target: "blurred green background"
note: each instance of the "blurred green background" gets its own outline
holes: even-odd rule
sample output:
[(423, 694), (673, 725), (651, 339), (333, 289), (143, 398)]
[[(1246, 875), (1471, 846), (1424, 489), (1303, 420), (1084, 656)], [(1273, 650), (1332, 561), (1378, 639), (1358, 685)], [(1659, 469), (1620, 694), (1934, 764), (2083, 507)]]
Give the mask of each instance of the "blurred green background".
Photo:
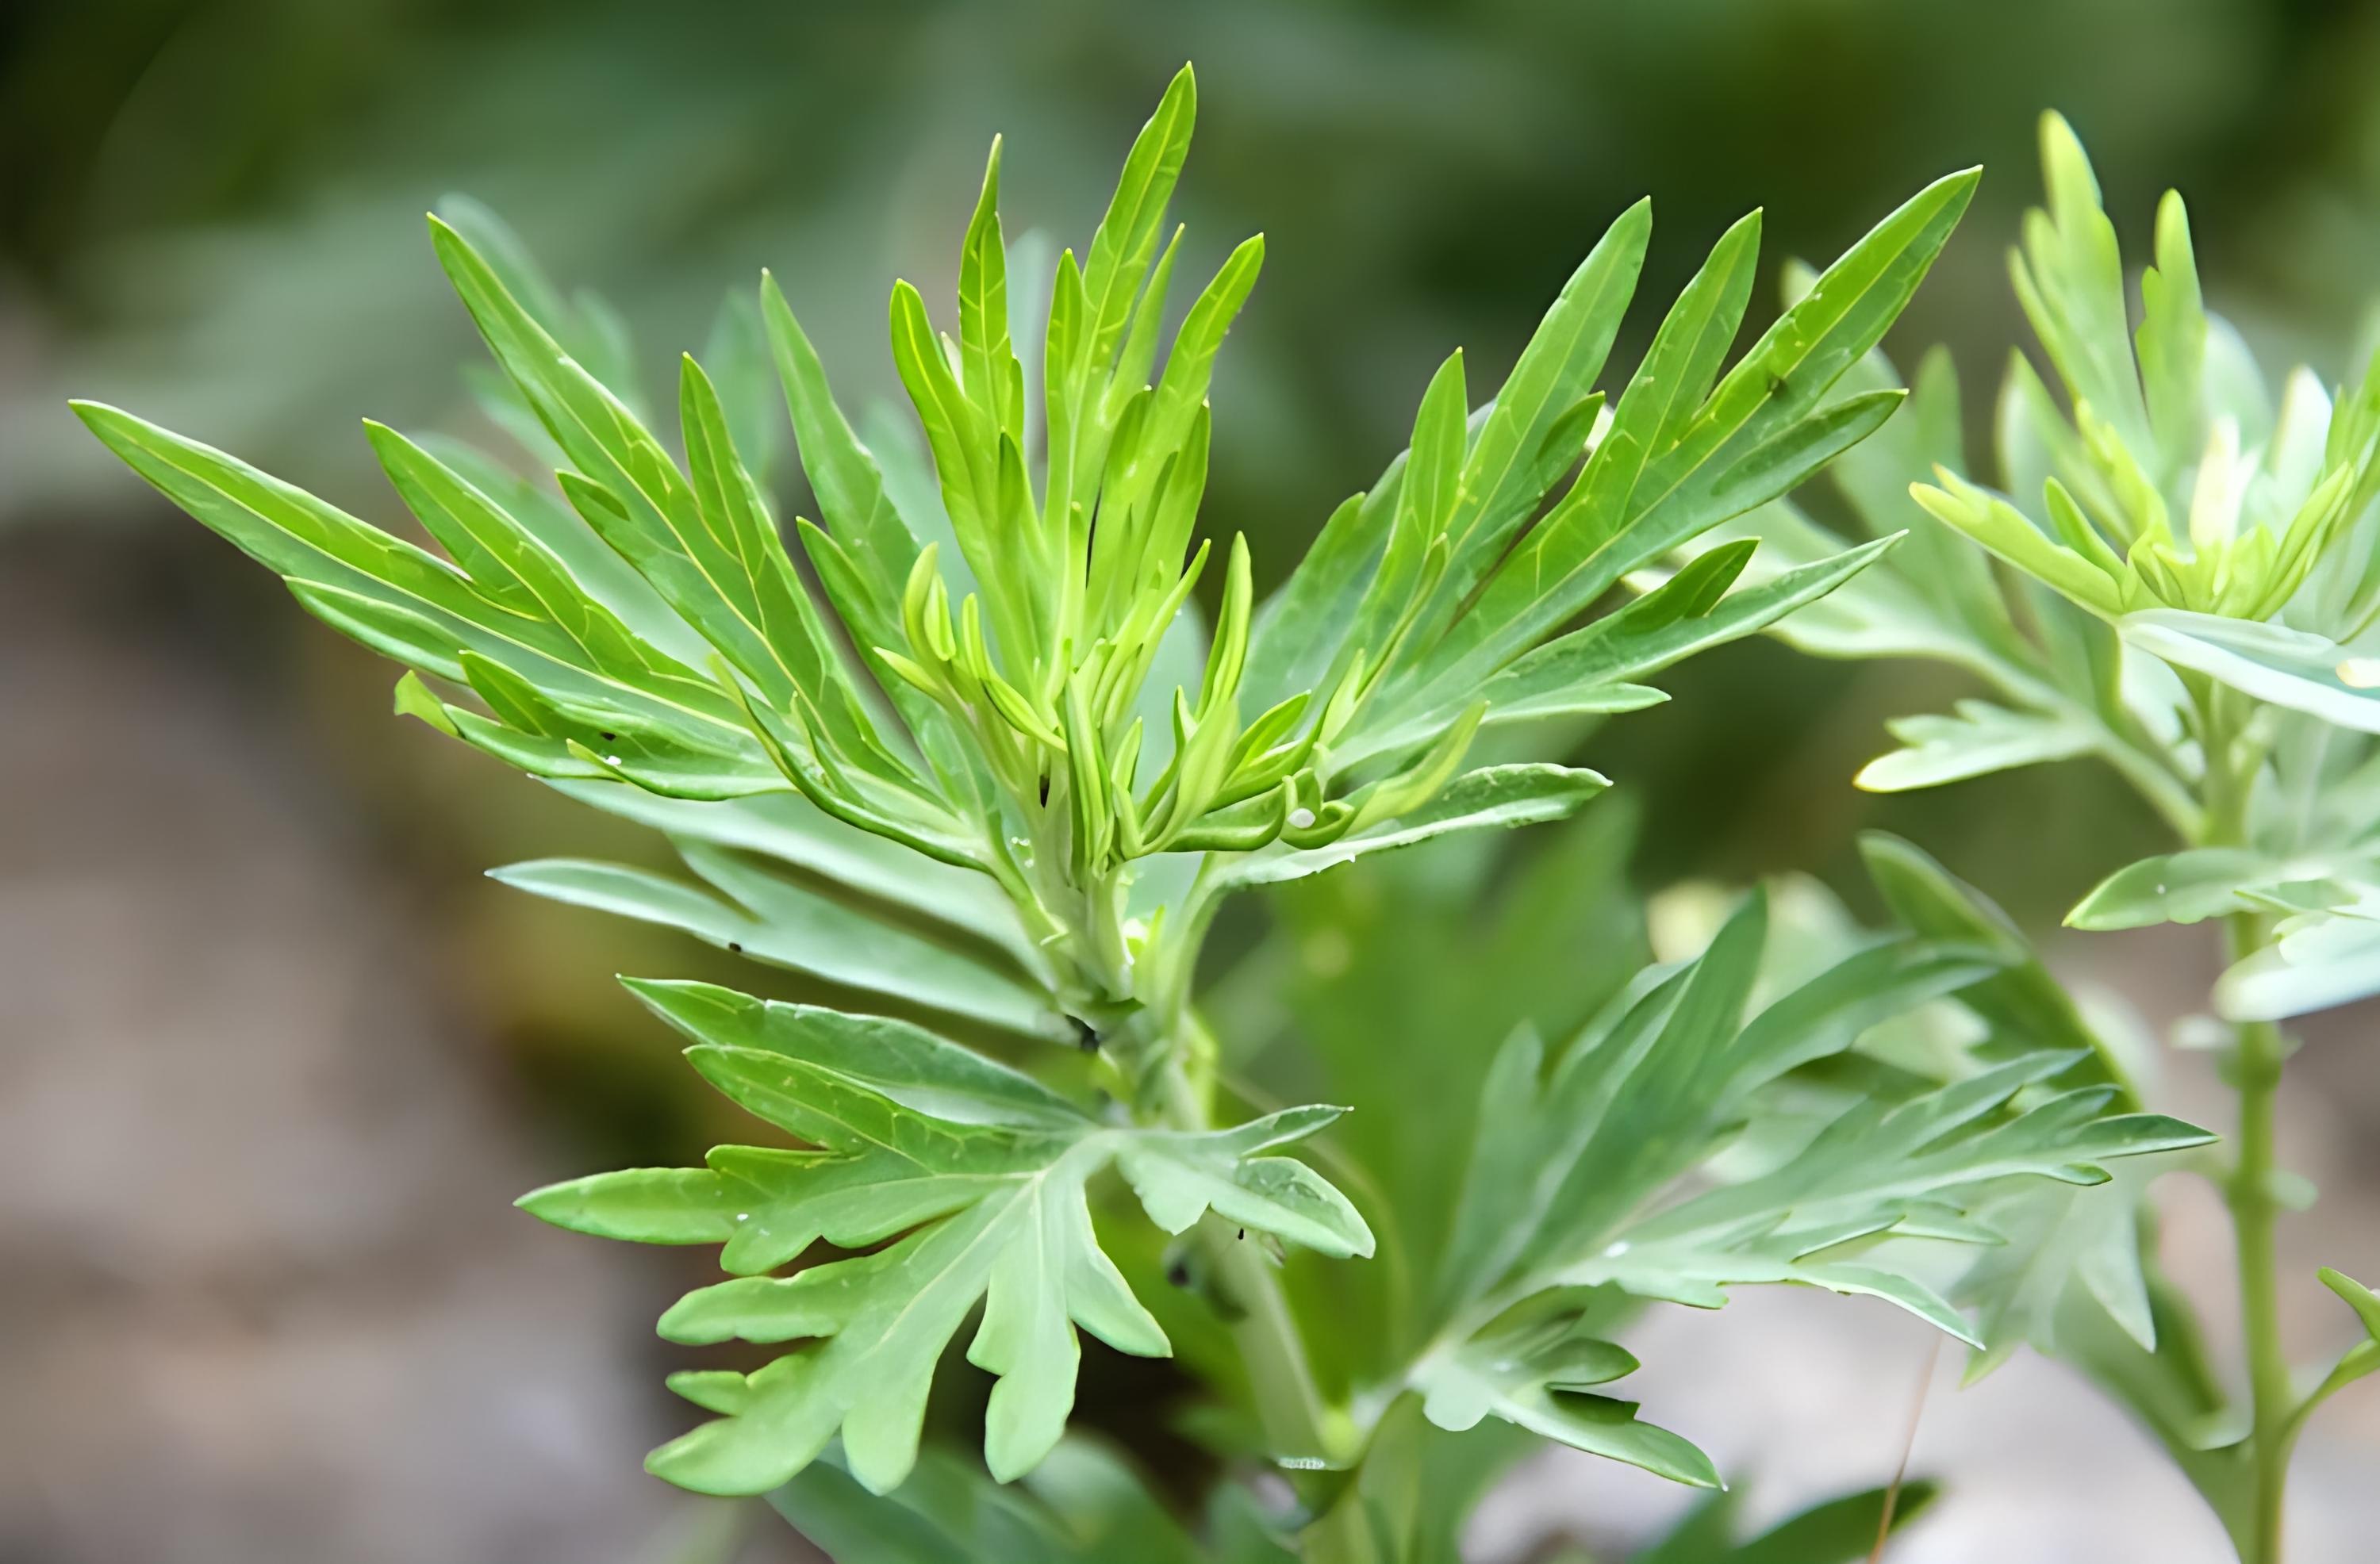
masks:
[[(2129, 246), (2168, 184), (2189, 195), (2208, 296), (2266, 357), (2338, 375), (2380, 270), (2380, 8), (2330, 0), (1670, 0), (1647, 5), (1281, 3), (469, 4), (443, 0), (11, 0), (0, 25), (0, 1368), (33, 1388), (0, 1411), (0, 1560), (663, 1558), (674, 1502), (635, 1475), (634, 1455), (671, 1417), (643, 1328), (680, 1264), (523, 1233), (510, 1194), (607, 1159), (687, 1157), (713, 1128), (652, 1028), (606, 980), (623, 967), (710, 975), (696, 952), (483, 886), (484, 865), (558, 849), (643, 850), (384, 709), (390, 671), (301, 616), (271, 581), (117, 470), (68, 420), (67, 394), (116, 401), (391, 521), (355, 418), (482, 433), (457, 373), (477, 345), (430, 260), (420, 212), (457, 190), (504, 212), (565, 285), (596, 287), (634, 322), (654, 382), (763, 263), (774, 268), (852, 402), (892, 392), (881, 304), (894, 274), (945, 292), (986, 142), (1005, 132), (1008, 224), (1081, 243), (1131, 133), (1183, 58), (1200, 68), (1201, 121), (1182, 201), (1192, 272), (1252, 230), (1269, 235), (1267, 272), (1219, 370), (1208, 527), (1249, 532), (1263, 582), (1400, 447), (1427, 371), (1455, 344), (1497, 375), (1602, 225), (1641, 193), (1655, 197), (1656, 237), (1633, 328), (1640, 337), (1727, 221), (1765, 205), (1769, 279), (1785, 257), (1829, 260), (1907, 193), (1953, 166), (1986, 164), (1981, 197), (1889, 346), (1953, 345), (1978, 438), (2018, 324), (2002, 256), (2034, 188), (2034, 122), (2055, 105), (2082, 131)], [(1851, 883), (1850, 840), (1871, 824), (1910, 834), (2038, 923), (2156, 834), (2095, 770), (2064, 766), (1882, 801), (1847, 785), (1893, 715), (1947, 688), (1929, 670), (1823, 666), (1760, 642), (1708, 657), (1667, 682), (1678, 699), (1592, 736), (1585, 754), (1633, 797), (1635, 885), (1803, 869)], [(2180, 1008), (2201, 974), (2114, 949)], [(2362, 1073), (2338, 1084), (2346, 1114), (2374, 1106)]]

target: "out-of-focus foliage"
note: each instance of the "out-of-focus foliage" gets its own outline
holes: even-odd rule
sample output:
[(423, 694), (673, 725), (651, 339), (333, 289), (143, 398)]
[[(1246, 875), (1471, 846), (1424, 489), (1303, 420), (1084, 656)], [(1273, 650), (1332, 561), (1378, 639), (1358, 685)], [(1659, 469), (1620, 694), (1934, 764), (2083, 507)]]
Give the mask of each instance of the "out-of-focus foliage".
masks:
[[(2380, 1364), (2360, 1341), (2321, 1373), (2293, 1374), (2280, 1337), (2273, 1229), (2281, 1204), (2303, 1205), (2276, 1173), (2275, 1103), (2289, 1046), (2274, 1024), (2380, 993), (2380, 350), (2367, 338), (2333, 384), (2301, 365), (2275, 391), (2238, 331), (2205, 304), (2186, 204), (2175, 190), (2158, 203), (2151, 261), (2129, 286), (2122, 250), (2092, 166), (2068, 122), (2052, 113), (2040, 125), (2045, 206), (2028, 213), (2009, 260), (2011, 284), (2052, 373), (2013, 354), (1994, 417), (1994, 487), (1970, 474), (1948, 360), (1934, 356), (1897, 426), (1835, 469), (1855, 514), (1872, 533), (1921, 517), (1915, 544), (1775, 634), (1822, 656), (1936, 658), (1982, 679), (1998, 698), (1890, 723), (1903, 746), (1868, 764), (1858, 780), (1878, 792), (1926, 788), (2087, 754), (2107, 761), (2166, 822), (2180, 848), (2131, 863), (2102, 880), (2068, 915), (2095, 931), (2223, 919), (2231, 964), (2212, 992), (2228, 1078), (2242, 1098), (2235, 1159), (2208, 1168), (2225, 1191), (2237, 1239), (2250, 1395), (2237, 1403), (2209, 1372), (2191, 1308), (2141, 1255), (2152, 1218), (2103, 1203), (2086, 1244), (2034, 1243), (2010, 1267), (2041, 1346), (2070, 1352), (2161, 1437), (2252, 1561), (2278, 1559), (2288, 1463), (2303, 1422), (2326, 1398)], [(1772, 539), (1774, 564), (1834, 555), (1844, 540), (1783, 502), (1737, 524), (1742, 537)], [(2037, 970), (2027, 981), (2036, 1033), (2051, 1036), (2075, 1010)], [(2321, 1276), (2369, 1324), (2371, 1293), (2337, 1271)], [(2057, 1325), (2073, 1308), (2105, 1311), (2117, 1331)], [(2035, 1268), (2088, 1284), (2040, 1288), (2022, 1277)]]

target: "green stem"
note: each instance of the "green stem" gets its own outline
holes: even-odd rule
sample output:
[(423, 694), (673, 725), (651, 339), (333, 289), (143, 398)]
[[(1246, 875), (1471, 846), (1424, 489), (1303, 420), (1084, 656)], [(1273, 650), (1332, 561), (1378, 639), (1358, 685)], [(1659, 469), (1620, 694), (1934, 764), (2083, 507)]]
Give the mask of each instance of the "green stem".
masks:
[(1257, 1244), (1238, 1236), (1217, 1218), (1203, 1220), (1197, 1234), (1220, 1288), (1240, 1312), (1231, 1326), (1269, 1445), (1281, 1456), (1318, 1461), (1329, 1468), (1343, 1464), (1354, 1442), (1354, 1427), (1346, 1411), (1329, 1402), (1318, 1384), (1303, 1340), (1270, 1261)]
[[(2226, 1194), (2233, 1220), (2252, 1413), (2253, 1521), (2248, 1564), (2278, 1564), (2282, 1558), (2282, 1522), (2293, 1399), (2289, 1364), (2280, 1333), (2275, 1231), (2277, 1207), (2272, 1189), (2275, 1162), (2275, 1103), (2282, 1071), (2282, 1047), (2278, 1030), (2270, 1021), (2240, 1024), (2233, 1063), (2240, 1105), (2236, 1163)], [(2239, 915), (2231, 921), (2234, 958), (2252, 952), (2262, 941), (2261, 920), (2253, 915)]]
[[(2274, 1195), (2276, 1102), (2286, 1054), (2278, 1028), (2270, 1020), (2238, 1023), (2229, 1070), (2240, 1107), (2233, 1168), (2225, 1193), (2234, 1229), (2244, 1351), (2250, 1378), (2252, 1501), (2243, 1557), (2248, 1564), (2282, 1564), (2284, 1503), (2295, 1408), (2290, 1372), (2280, 1330), (2276, 1233), (2277, 1205)], [(2242, 846), (2248, 842), (2249, 795), (2262, 761), (2262, 749), (2238, 754), (2241, 725), (2222, 691), (2210, 689), (2200, 697), (2206, 758), (2206, 836), (2209, 846)], [(2230, 915), (2226, 924), (2230, 960), (2236, 963), (2262, 949), (2271, 939), (2270, 920), (2263, 914), (2244, 912)]]
[[(1351, 1416), (1323, 1395), (1305, 1343), (1270, 1259), (1261, 1246), (1210, 1213), (1193, 1231), (1218, 1291), (1234, 1312), (1230, 1327), (1268, 1444), (1277, 1455), (1340, 1466), (1352, 1455), (1358, 1439)], [(1164, 1121), (1178, 1129), (1196, 1131), (1210, 1127), (1210, 1101), (1216, 1043), (1200, 1020), (1185, 1010), (1176, 1030), (1178, 1051), (1165, 1064), (1159, 1106)]]

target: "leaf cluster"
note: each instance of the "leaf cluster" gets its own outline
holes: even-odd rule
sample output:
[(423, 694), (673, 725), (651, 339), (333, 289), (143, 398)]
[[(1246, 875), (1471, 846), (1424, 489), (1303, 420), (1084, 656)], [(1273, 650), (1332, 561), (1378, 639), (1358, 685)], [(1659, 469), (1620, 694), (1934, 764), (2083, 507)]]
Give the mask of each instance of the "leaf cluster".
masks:
[[(1264, 1107), (1223, 1084), (1227, 1051), (1191, 1004), (1204, 936), (1230, 891), (1286, 885), (1387, 850), (1570, 816), (1607, 783), (1547, 758), (1584, 721), (1665, 698), (1647, 680), (1687, 655), (1796, 615), (1819, 634), (1920, 588), (2002, 612), (1936, 634), (2052, 693), (2073, 748), (2149, 755), (2149, 722), (2017, 629), (1989, 573), (1936, 577), (1895, 527), (1847, 544), (1803, 526), (1756, 569), (1751, 529), (1872, 434), (1946, 427), (1938, 402), (1908, 412), (1876, 349), (1964, 212), (1974, 171), (1937, 180), (1884, 219), (1735, 355), (1758, 261), (1758, 212), (1727, 229), (1624, 375), (1609, 363), (1650, 243), (1646, 203), (1612, 222), (1493, 393), (1477, 401), (1460, 351), (1431, 375), (1402, 452), (1259, 604), (1249, 541), (1202, 537), (1215, 360), (1261, 269), (1262, 240), (1241, 244), (1172, 320), (1184, 231), (1168, 224), (1196, 110), (1186, 67), (1135, 139), (1102, 220), (1078, 256), (1003, 233), (997, 141), (964, 237), (947, 330), (906, 282), (892, 290), (889, 345), (914, 418), (848, 417), (776, 279), (727, 302), (704, 358), (679, 359), (672, 423), (646, 405), (627, 330), (596, 298), (564, 297), (492, 213), (461, 201), (431, 220), (432, 249), (494, 358), (474, 389), (552, 484), (454, 441), (366, 430), (426, 548), (209, 447), (107, 406), (78, 405), (91, 430), (159, 490), (284, 578), (309, 612), (405, 665), (397, 708), (589, 805), (662, 832), (695, 879), (565, 858), (496, 871), (518, 889), (679, 929), (885, 1013), (782, 1002), (698, 983), (631, 981), (707, 1081), (773, 1132), (689, 1167), (607, 1172), (535, 1191), (522, 1204), (553, 1224), (632, 1242), (718, 1245), (727, 1279), (687, 1295), (661, 1322), (671, 1341), (784, 1346), (752, 1373), (692, 1369), (671, 1386), (716, 1418), (652, 1453), (654, 1473), (709, 1494), (769, 1494), (847, 1557), (1093, 1558), (1127, 1534), (1152, 1558), (1273, 1558), (1291, 1522), (1308, 1558), (1442, 1557), (1465, 1505), (1514, 1446), (1490, 1422), (1708, 1485), (1702, 1452), (1600, 1391), (1635, 1366), (1611, 1332), (1645, 1303), (1717, 1306), (1732, 1286), (1784, 1282), (1879, 1296), (1989, 1352), (2029, 1310), (2029, 1260), (2069, 1229), (2040, 1195), (2107, 1183), (2109, 1162), (2199, 1144), (2202, 1132), (2151, 1113), (1998, 914), (1909, 849), (1876, 847), (1875, 871), (1906, 931), (1855, 939), (1791, 982), (1755, 893), (1692, 960), (1643, 971), (1555, 1033), (1521, 1028), (1485, 1067), (1474, 1152), (1434, 1201), (1390, 1171), (1356, 1181), (1406, 1268), (1379, 1288), (1402, 1326), (1315, 1351), (1312, 1269), (1286, 1255), (1368, 1256), (1375, 1226), (1317, 1166), (1285, 1154), (1343, 1110)], [(1197, 1359), (1227, 1339), (1260, 1427), (1244, 1447), (1310, 1471), (1287, 1518), (1230, 1499), (1196, 1531), (1167, 1520), (1121, 1465), (1066, 1440), (1086, 1331), (1123, 1353)], [(2348, 530), (2330, 512), (2364, 493), (2363, 414), (2349, 411), (2307, 492), (2325, 519), (2257, 543), (2287, 498), (2245, 490), (2202, 565), (2162, 533), (2127, 568), (2203, 610), (2267, 598)], [(957, 1350), (991, 1376), (983, 1463), (997, 1490), (920, 1440), (936, 1376)], [(2074, 1267), (2144, 1347), (2155, 1336), (2125, 1206)], [(1912, 1254), (1949, 1244), (2019, 1257), (1961, 1285), (1973, 1324)], [(2151, 358), (2188, 389), (2196, 294), (2174, 282)], [(1146, 1260), (1175, 1239), (1220, 1285), (1156, 1292)], [(1524, 915), (1479, 940), (1484, 965), (1517, 970), (1538, 952)], [(2043, 747), (2021, 713), (1959, 718), (2017, 757)], [(781, 524), (785, 430), (817, 517)], [(1900, 1058), (1882, 1047), (1958, 1014), (1961, 1039)], [(2083, 603), (2074, 667), (2114, 665)], [(1402, 1037), (1388, 1046), (1468, 1060), (1464, 1038)], [(1670, 1552), (1730, 1532), (1713, 1509)], [(1412, 1094), (1390, 1144), (1435, 1107)], [(1211, 635), (1194, 602), (1220, 575)], [(2162, 389), (2139, 417), (2183, 418)]]

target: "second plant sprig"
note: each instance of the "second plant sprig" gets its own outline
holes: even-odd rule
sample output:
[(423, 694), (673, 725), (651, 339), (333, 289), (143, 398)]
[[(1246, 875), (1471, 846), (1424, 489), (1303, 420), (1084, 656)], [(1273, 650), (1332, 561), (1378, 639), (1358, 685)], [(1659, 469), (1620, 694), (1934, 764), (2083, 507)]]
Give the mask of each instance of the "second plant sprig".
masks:
[[(2069, 922), (2094, 930), (2219, 920), (2228, 966), (2211, 995), (2240, 1124), (2228, 1159), (2204, 1158), (2234, 1218), (2244, 1394), (2228, 1389), (2209, 1364), (2193, 1308), (2158, 1271), (2144, 1184), (2109, 1200), (2067, 1284), (2046, 1290), (2024, 1329), (2045, 1348), (2075, 1358), (2157, 1436), (2252, 1562), (2278, 1561), (2289, 1457), (2307, 1421), (2330, 1396), (2380, 1366), (2380, 1299), (2338, 1270), (2320, 1277), (2354, 1311), (2352, 1345), (2301, 1377), (2284, 1352), (2276, 1235), (2285, 1194), (2275, 1121), (2290, 1018), (2365, 996), (2380, 982), (2380, 668), (2372, 639), (2380, 611), (2380, 358), (2364, 346), (2335, 388), (2301, 366), (2274, 393), (2238, 332), (2204, 304), (2183, 199), (2166, 193), (2132, 312), (2117, 235), (2079, 139), (2053, 115), (2041, 133), (2046, 198), (2010, 260), (2017, 295), (2055, 372), (2052, 382), (2013, 356), (1996, 412), (2000, 491), (1973, 479), (1961, 448), (1956, 375), (1938, 353), (1921, 370), (1909, 413), (1836, 469), (1858, 515), (1876, 531), (1920, 526), (1899, 556), (1778, 634), (1828, 656), (1918, 655), (1956, 661), (1986, 681), (1993, 697), (1889, 724), (1902, 746), (1868, 764), (1858, 780), (1879, 792), (1932, 786), (2040, 762), (2090, 755), (2107, 761), (2170, 828), (2180, 847), (2117, 869), (2073, 908)], [(1833, 552), (1842, 541), (1780, 503), (1744, 524), (1777, 561)]]

